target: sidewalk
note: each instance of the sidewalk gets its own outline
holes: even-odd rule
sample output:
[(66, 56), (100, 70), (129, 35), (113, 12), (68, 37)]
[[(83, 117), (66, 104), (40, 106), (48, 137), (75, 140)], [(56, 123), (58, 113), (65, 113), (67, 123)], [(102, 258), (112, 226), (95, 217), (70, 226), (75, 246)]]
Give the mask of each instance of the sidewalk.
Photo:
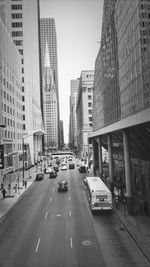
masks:
[(14, 188), (15, 184), (17, 184), (18, 185), (16, 181), (13, 181), (11, 184), (11, 186), (10, 191), (8, 188), (6, 184), (5, 185), (6, 192), (6, 196), (4, 200), (3, 197), (1, 190), (0, 193), (0, 220), (2, 220), (2, 219), (6, 214), (13, 206), (17, 201), (20, 197), (25, 191), (33, 182), (35, 179), (36, 173), (34, 169), (32, 172), (32, 176), (26, 178), (27, 183), (27, 187), (23, 186), (23, 182), (21, 179), (19, 182), (19, 189), (17, 189), (17, 192)]
[(150, 216), (144, 215), (137, 215), (133, 216), (129, 215), (124, 204), (120, 204), (118, 208), (117, 209), (113, 203), (113, 210), (123, 225), (125, 229), (135, 242), (143, 253), (149, 262), (150, 264)]
[[(121, 223), (123, 226), (122, 230), (123, 229), (125, 229), (136, 243), (145, 256), (149, 262), (150, 264), (150, 216), (147, 215), (143, 213), (144, 214), (134, 215), (132, 216), (128, 214), (126, 205), (123, 204), (125, 203), (120, 203), (118, 208), (117, 209), (114, 202), (113, 204), (113, 210), (121, 222)], [(92, 176), (93, 176), (93, 172), (91, 168), (89, 171), (89, 175)]]

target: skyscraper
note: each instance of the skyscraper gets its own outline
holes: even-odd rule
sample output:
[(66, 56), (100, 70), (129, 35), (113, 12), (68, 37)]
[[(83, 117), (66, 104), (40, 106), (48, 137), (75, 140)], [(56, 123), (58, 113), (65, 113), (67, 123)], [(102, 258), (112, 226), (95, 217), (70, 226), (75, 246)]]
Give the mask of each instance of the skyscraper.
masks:
[(76, 110), (76, 106), (77, 100), (78, 90), (80, 79), (74, 79), (70, 81), (70, 128), (69, 141), (70, 145), (75, 146), (77, 146), (77, 125)]
[(47, 43), (46, 42), (45, 61), (44, 65), (43, 82), (43, 108), (44, 122), (44, 126), (46, 133), (44, 137), (44, 146), (46, 151), (49, 151), (58, 150), (58, 119), (57, 104), (57, 100), (56, 87), (54, 82), (53, 71), (51, 67), (50, 62), (48, 47)]
[(22, 99), (23, 121), (23, 130), (26, 135), (25, 141), (27, 150), (29, 151), (30, 159), (30, 163), (33, 164), (37, 160), (38, 154), (42, 150), (41, 141), (41, 135), (38, 133), (41, 133), (43, 129), (43, 125), (41, 112), (40, 93), (40, 75), (39, 52), (39, 1), (37, 0), (29, 1), (31, 0), (22, 0), (20, 1), (14, 0), (9, 2), (10, 12), (10, 16), (11, 20), (9, 25), (12, 38), (21, 56), (22, 87)]
[[(58, 81), (58, 75), (57, 56), (57, 40), (56, 33), (55, 22), (54, 18), (41, 18), (40, 21), (40, 35), (41, 51), (42, 71), (42, 81), (44, 76), (45, 70), (45, 58), (46, 52), (49, 59), (51, 71), (51, 77), (53, 77), (53, 81), (55, 86), (56, 98), (56, 112), (52, 114), (55, 116), (51, 121), (51, 124), (56, 122), (57, 124), (55, 135), (57, 135), (57, 139), (55, 136), (55, 140), (57, 140), (57, 144), (55, 144), (55, 149), (59, 148), (60, 144), (60, 132), (59, 113), (59, 100)], [(53, 133), (49, 131), (49, 134), (53, 134)], [(44, 92), (44, 87), (43, 85), (43, 94)], [(51, 92), (51, 97), (52, 95), (52, 90)], [(56, 128), (52, 126), (53, 129)]]
[(82, 71), (81, 71), (79, 87), (78, 88), (78, 93), (76, 105), (77, 126), (77, 145), (79, 145), (79, 151), (81, 158), (87, 161), (90, 148), (88, 145), (88, 135), (92, 130), (92, 119), (93, 99), (93, 93), (94, 75), (94, 71), (92, 70), (84, 70)]
[[(150, 3), (148, 0), (142, 1), (138, 0), (130, 1), (104, 0), (101, 43), (100, 50), (97, 57), (95, 67), (94, 99), (93, 124), (93, 133), (88, 137), (93, 144), (94, 174), (105, 175), (109, 177), (110, 187), (112, 191), (114, 185), (120, 188), (122, 196), (127, 198), (128, 213), (139, 212), (139, 196), (145, 200), (149, 207), (150, 203), (150, 149), (149, 143), (150, 123), (150, 35), (149, 27), (150, 23)], [(103, 147), (108, 150), (109, 162), (109, 166), (108, 170), (103, 168), (101, 153)]]

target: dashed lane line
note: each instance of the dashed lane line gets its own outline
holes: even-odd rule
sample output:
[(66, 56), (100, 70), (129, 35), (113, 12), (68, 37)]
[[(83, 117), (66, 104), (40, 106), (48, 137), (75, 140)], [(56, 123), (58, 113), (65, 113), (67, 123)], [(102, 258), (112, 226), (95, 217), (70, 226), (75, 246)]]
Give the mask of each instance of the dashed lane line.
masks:
[(46, 212), (45, 219), (46, 221), (48, 214), (48, 212)]
[(36, 254), (39, 248), (40, 240), (40, 239), (38, 239), (37, 245), (35, 250)]
[(73, 241), (71, 237), (70, 240), (70, 247), (73, 248)]

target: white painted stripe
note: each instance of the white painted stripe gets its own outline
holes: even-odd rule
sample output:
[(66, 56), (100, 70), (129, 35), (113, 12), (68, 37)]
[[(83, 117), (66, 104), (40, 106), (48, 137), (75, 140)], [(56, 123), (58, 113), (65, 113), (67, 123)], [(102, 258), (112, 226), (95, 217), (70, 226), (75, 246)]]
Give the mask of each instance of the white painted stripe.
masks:
[(71, 215), (71, 210), (69, 213), (69, 217), (71, 218), (72, 214)]
[(73, 248), (73, 242), (71, 237), (70, 240), (70, 247)]
[(52, 200), (51, 196), (49, 202), (53, 201)]
[(40, 239), (38, 239), (38, 240), (35, 252), (37, 252), (39, 247), (40, 241)]
[(70, 196), (68, 198), (70, 201)]
[(53, 193), (55, 190), (55, 188), (53, 188)]
[(45, 219), (47, 219), (48, 213), (48, 211), (45, 216)]

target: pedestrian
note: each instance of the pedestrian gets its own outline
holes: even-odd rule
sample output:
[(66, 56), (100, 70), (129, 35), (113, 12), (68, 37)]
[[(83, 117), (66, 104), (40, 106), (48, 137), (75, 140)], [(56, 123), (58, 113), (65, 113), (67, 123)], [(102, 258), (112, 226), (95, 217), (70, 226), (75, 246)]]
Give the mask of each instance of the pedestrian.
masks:
[(3, 198), (4, 200), (6, 193), (6, 192), (5, 188), (2, 189)]
[(116, 208), (119, 208), (119, 193), (117, 188), (115, 186), (114, 189), (114, 199)]
[(25, 189), (27, 186), (27, 181), (25, 179), (25, 183), (24, 181)]
[(15, 189), (15, 193), (17, 193), (17, 184), (15, 184), (14, 189)]

